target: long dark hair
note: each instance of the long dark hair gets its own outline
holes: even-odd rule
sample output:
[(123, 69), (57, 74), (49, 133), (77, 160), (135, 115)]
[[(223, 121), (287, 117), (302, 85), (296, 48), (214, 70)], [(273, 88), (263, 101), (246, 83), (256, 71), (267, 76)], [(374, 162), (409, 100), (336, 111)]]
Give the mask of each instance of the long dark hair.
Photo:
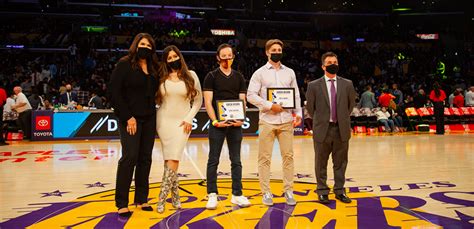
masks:
[(139, 63), (139, 59), (137, 53), (138, 46), (139, 42), (143, 39), (147, 39), (151, 45), (152, 47), (152, 55), (150, 59), (147, 59), (147, 67), (148, 73), (156, 77), (158, 77), (159, 69), (159, 65), (158, 58), (156, 54), (156, 44), (153, 38), (150, 34), (146, 33), (140, 33), (135, 36), (135, 37), (129, 49), (128, 54), (128, 55), (121, 58), (120, 61), (125, 60), (130, 61), (131, 65), (134, 70), (139, 70), (140, 68)]
[(440, 97), (441, 93), (440, 88), (440, 84), (437, 82), (435, 82), (433, 86), (436, 97)]
[[(164, 84), (172, 70), (167, 63), (167, 59), (170, 52), (173, 51), (179, 56), (181, 64), (181, 69), (178, 70), (177, 75), (180, 80), (184, 81), (187, 91), (187, 99), (193, 100), (199, 92), (195, 88), (195, 84), (194, 79), (189, 70), (185, 62), (184, 58), (182, 54), (176, 46), (171, 45), (166, 47), (163, 51), (161, 62), (159, 77), (160, 75), (160, 81), (159, 85), (163, 84), (165, 88), (165, 95), (166, 93), (166, 88)], [(156, 100), (157, 104), (162, 104), (164, 96), (158, 88), (156, 96)]]

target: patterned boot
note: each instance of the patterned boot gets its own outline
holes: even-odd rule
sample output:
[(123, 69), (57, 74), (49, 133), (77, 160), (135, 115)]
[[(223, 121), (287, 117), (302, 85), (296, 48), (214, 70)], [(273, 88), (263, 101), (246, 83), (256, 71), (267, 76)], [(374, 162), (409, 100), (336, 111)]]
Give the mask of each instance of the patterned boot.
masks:
[(165, 207), (166, 199), (171, 189), (172, 183), (170, 182), (171, 180), (171, 174), (172, 170), (170, 169), (165, 165), (164, 172), (162, 180), (161, 186), (158, 203), (157, 204), (157, 209), (156, 209), (158, 213), (163, 213), (165, 209)]
[(172, 188), (171, 186), (172, 203), (173, 207), (177, 209), (181, 209), (181, 205), (179, 191), (179, 179), (177, 174), (175, 171), (171, 171), (172, 176), (171, 177)]

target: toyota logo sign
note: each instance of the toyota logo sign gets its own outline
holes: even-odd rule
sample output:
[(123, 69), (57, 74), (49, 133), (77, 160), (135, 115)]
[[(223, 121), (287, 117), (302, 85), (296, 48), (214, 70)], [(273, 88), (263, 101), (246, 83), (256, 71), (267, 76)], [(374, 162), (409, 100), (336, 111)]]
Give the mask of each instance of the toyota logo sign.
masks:
[(37, 116), (35, 121), (36, 125), (36, 130), (51, 130), (51, 117), (49, 116)]

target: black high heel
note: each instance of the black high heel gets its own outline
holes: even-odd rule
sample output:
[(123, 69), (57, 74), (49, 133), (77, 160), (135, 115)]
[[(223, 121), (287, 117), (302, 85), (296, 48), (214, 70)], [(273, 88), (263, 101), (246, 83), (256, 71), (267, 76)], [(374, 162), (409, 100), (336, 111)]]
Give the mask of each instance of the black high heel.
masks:
[(120, 217), (129, 218), (131, 217), (132, 213), (131, 211), (129, 211), (120, 213), (118, 211), (118, 214)]
[(140, 208), (144, 211), (153, 211), (153, 208), (150, 206), (141, 206), (141, 204), (137, 204), (136, 207), (139, 205), (140, 205)]

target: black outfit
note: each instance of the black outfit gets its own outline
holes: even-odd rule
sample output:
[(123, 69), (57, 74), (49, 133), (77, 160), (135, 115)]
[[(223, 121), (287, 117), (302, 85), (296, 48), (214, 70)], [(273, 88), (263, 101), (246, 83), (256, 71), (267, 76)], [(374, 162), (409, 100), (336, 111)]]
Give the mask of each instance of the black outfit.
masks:
[(103, 109), (105, 108), (103, 104), (102, 98), (98, 96), (96, 96), (92, 98), (92, 100), (89, 105), (90, 106), (94, 107), (98, 109)]
[(30, 109), (28, 109), (20, 113), (19, 114), (17, 122), (23, 132), (23, 139), (28, 140), (26, 139), (30, 139), (31, 131), (31, 126), (32, 110)]
[(442, 102), (433, 102), (434, 106), (434, 112), (436, 123), (436, 134), (438, 134), (442, 135), (445, 133), (444, 124), (444, 103)]
[(69, 95), (69, 100), (78, 103), (79, 99), (78, 101), (78, 96), (76, 92), (68, 92), (61, 94), (59, 99), (59, 103), (62, 104), (63, 104), (67, 105), (68, 103), (68, 97)]
[(418, 109), (419, 108), (424, 107), (424, 106), (427, 102), (427, 96), (423, 94), (417, 93), (414, 97), (413, 99), (414, 107)]
[[(117, 208), (124, 208), (128, 206), (129, 191), (133, 174), (135, 168), (135, 196), (134, 203), (142, 204), (148, 202), (149, 181), (149, 174), (151, 166), (151, 157), (154, 144), (156, 129), (156, 111), (155, 96), (158, 86), (158, 81), (155, 75), (147, 75), (140, 69), (133, 69), (130, 62), (126, 59), (120, 61), (112, 73), (110, 82), (108, 87), (112, 105), (119, 120), (119, 129), (122, 148), (122, 156), (119, 161), (117, 170), (116, 189), (115, 199)], [(128, 120), (133, 117), (137, 120), (137, 131), (135, 135), (129, 135), (126, 129)]]
[[(207, 193), (218, 193), (217, 186), (217, 169), (222, 148), (223, 147), (224, 139), (227, 139), (231, 164), (232, 190), (232, 194), (236, 196), (242, 196), (242, 166), (240, 156), (242, 137), (242, 127), (227, 127), (219, 128), (211, 125), (209, 129), (209, 143), (210, 149), (207, 167)], [(234, 70), (233, 69), (229, 76), (226, 75), (218, 68), (207, 74), (203, 86), (203, 91), (213, 91), (213, 100), (212, 102), (215, 112), (217, 112), (217, 100), (238, 100), (240, 93), (246, 94), (246, 84), (242, 74)]]

